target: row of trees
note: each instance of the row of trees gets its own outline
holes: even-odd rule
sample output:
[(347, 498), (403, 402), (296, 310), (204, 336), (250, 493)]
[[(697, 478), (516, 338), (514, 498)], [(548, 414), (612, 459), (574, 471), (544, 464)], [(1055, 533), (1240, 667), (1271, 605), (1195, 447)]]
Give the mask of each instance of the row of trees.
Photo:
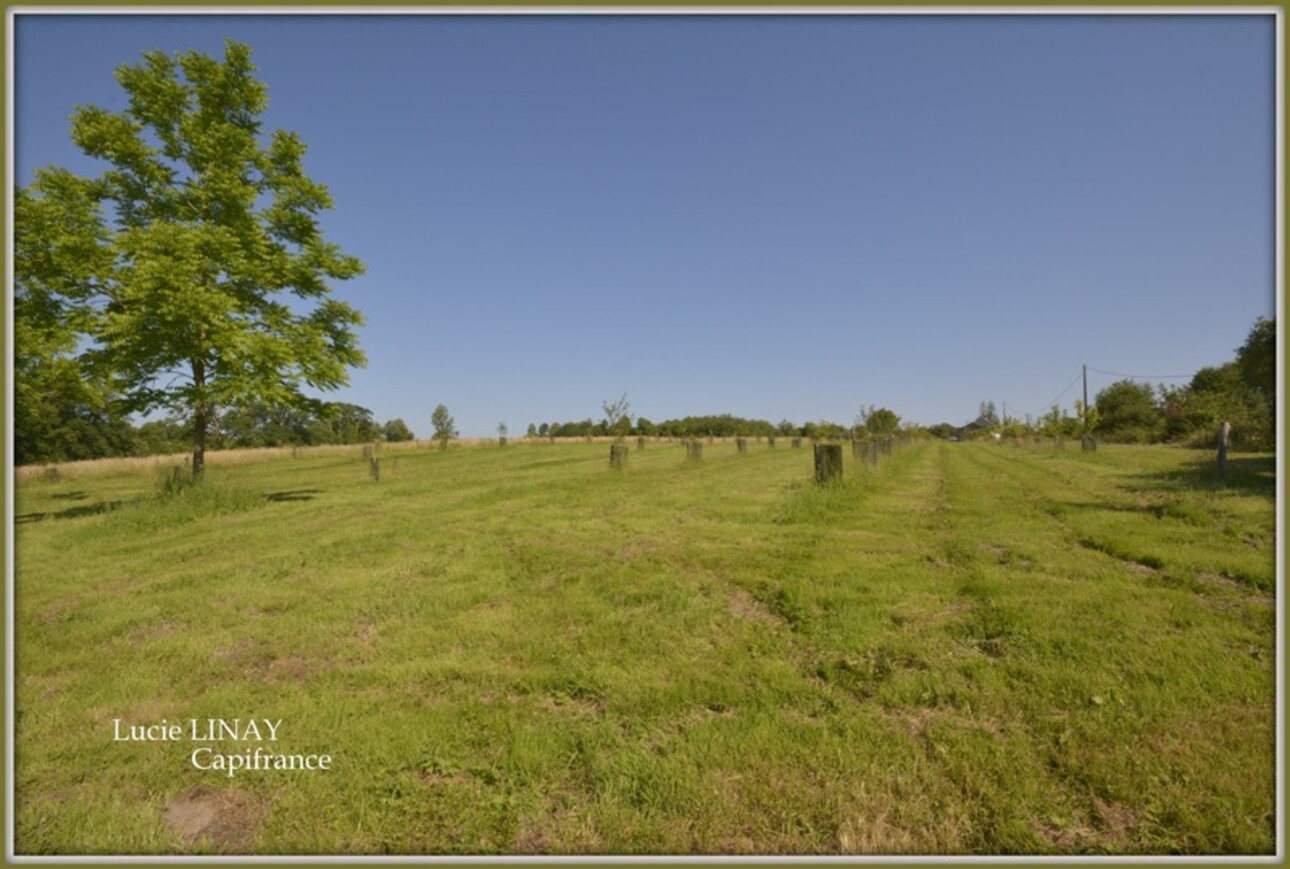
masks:
[[(194, 441), (191, 422), (177, 416), (135, 424), (109, 402), (97, 401), (92, 390), (77, 390), (80, 400), (71, 395), (59, 403), (16, 403), (24, 412), (15, 422), (15, 463), (38, 464), (111, 457), (171, 454), (188, 451)], [(228, 408), (207, 422), (206, 447), (221, 449), (411, 441), (415, 435), (401, 418), (378, 423), (369, 409), (349, 403), (327, 402), (313, 409), (255, 403)]]
[[(1219, 425), (1226, 420), (1233, 425), (1233, 444), (1251, 450), (1269, 450), (1275, 447), (1276, 389), (1276, 320), (1258, 318), (1231, 362), (1198, 370), (1184, 386), (1167, 386), (1122, 379), (1102, 389), (1087, 409), (1077, 400), (1073, 413), (1055, 406), (1037, 420), (999, 419), (992, 402), (982, 402), (979, 419), (991, 424), (980, 435), (997, 434), (1006, 437), (1079, 437), (1085, 430), (1103, 440), (1128, 443), (1174, 443), (1200, 447), (1212, 447)], [(930, 429), (931, 434), (947, 438), (963, 434), (963, 430), (944, 423)]]
[(1183, 386), (1155, 385), (1123, 379), (1100, 391), (1090, 412), (1089, 429), (1099, 437), (1114, 441), (1140, 443), (1172, 442), (1196, 446), (1212, 446), (1218, 427), (1223, 421), (1231, 422), (1233, 444), (1248, 449), (1267, 450), (1275, 448), (1276, 388), (1276, 320), (1259, 317), (1232, 360), (1222, 365), (1202, 368)]
[(1122, 380), (1097, 393), (1095, 432), (1109, 439), (1139, 443), (1178, 442), (1199, 446), (1212, 444), (1218, 425), (1225, 420), (1233, 425), (1233, 443), (1249, 449), (1273, 449), (1275, 444), (1276, 391), (1276, 347), (1275, 320), (1259, 318), (1233, 360), (1223, 365), (1203, 368), (1185, 386), (1172, 387)]
[(529, 424), (527, 437), (645, 436), (674, 437), (757, 437), (780, 436), (819, 439), (878, 436), (894, 433), (900, 426), (900, 417), (887, 408), (863, 407), (851, 426), (844, 426), (830, 421), (806, 422), (800, 425), (785, 419), (776, 424), (766, 420), (745, 418), (729, 414), (690, 416), (656, 423), (643, 416), (634, 419), (628, 414), (629, 406), (624, 395), (618, 402), (603, 404), (604, 417), (597, 421), (589, 417), (579, 421)]

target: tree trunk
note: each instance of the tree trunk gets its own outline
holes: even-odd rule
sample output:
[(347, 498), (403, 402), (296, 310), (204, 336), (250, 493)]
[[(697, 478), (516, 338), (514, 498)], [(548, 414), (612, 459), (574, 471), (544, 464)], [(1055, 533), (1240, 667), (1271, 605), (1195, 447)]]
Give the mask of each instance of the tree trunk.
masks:
[(193, 420), (194, 428), (194, 449), (192, 461), (192, 476), (195, 481), (200, 481), (204, 475), (204, 456), (208, 424), (208, 410), (204, 393), (205, 377), (204, 363), (198, 359), (193, 361), (192, 367), (194, 386), (197, 394), (194, 410)]
[(815, 479), (817, 483), (822, 484), (841, 481), (843, 473), (842, 460), (842, 448), (840, 444), (815, 444), (814, 448), (815, 470)]

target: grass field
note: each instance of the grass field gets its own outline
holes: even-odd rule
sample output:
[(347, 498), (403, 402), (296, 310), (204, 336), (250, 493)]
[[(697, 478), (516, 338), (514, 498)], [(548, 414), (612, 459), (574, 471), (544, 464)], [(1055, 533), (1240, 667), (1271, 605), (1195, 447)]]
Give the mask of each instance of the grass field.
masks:
[[(24, 474), (16, 490), (16, 842), (18, 854), (223, 852), (278, 854), (962, 854), (1270, 854), (1275, 848), (1276, 547), (1274, 459), (1241, 456), (1225, 484), (1215, 480), (1208, 455), (1163, 448), (1071, 448), (914, 442), (870, 469), (849, 460), (844, 485), (813, 486), (810, 453), (780, 446), (705, 444), (703, 463), (685, 463), (681, 444), (652, 442), (614, 474), (603, 443), (385, 451), (378, 483), (357, 448), (210, 464), (206, 486), (164, 498), (149, 467), (64, 468), (57, 481)], [(281, 719), (277, 751), (333, 754), (330, 771), (201, 771), (190, 765), (191, 742), (114, 742), (113, 719), (138, 725), (194, 719)]]

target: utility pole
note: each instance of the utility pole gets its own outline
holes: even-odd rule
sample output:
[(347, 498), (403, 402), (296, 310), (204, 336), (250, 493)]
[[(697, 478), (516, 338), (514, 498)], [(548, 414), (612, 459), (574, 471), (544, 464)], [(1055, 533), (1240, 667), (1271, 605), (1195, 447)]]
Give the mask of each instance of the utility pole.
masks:
[(1082, 367), (1083, 375), (1083, 396), (1082, 419), (1082, 425), (1083, 433), (1086, 435), (1088, 431), (1087, 421), (1088, 399), (1087, 366), (1085, 363)]

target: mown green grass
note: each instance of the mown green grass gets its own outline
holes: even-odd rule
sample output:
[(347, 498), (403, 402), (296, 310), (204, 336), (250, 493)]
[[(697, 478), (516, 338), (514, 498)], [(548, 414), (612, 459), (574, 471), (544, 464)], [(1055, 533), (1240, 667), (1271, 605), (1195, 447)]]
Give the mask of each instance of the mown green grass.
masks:
[[(265, 854), (397, 854), (1270, 853), (1275, 849), (1275, 504), (1271, 457), (1242, 458), (1223, 482), (1184, 450), (1104, 447), (1096, 453), (994, 445), (913, 443), (871, 469), (849, 461), (844, 485), (813, 486), (809, 449), (706, 443), (703, 463), (686, 463), (681, 444), (652, 443), (615, 474), (602, 443), (387, 452), (378, 484), (358, 452), (210, 468), (204, 487), (163, 499), (153, 475), (123, 473), (24, 481), (17, 488), (17, 848), (19, 853), (162, 853), (235, 847)], [(331, 772), (243, 772), (232, 779), (188, 765), (189, 743), (112, 743), (112, 718), (140, 724), (210, 717), (283, 719), (280, 751), (334, 754)], [(167, 803), (198, 791), (238, 796), (243, 837), (185, 842), (163, 822)]]

